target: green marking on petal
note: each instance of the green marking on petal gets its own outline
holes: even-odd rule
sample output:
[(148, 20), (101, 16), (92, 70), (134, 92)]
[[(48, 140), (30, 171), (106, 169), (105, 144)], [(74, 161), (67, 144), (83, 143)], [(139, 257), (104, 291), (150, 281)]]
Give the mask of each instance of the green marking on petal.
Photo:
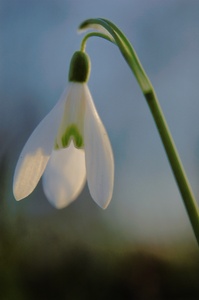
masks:
[(64, 134), (61, 139), (62, 143), (62, 145), (64, 148), (69, 146), (71, 140), (72, 138), (74, 142), (74, 146), (77, 148), (82, 148), (84, 144), (83, 142), (83, 138), (78, 129), (76, 125), (74, 124), (73, 124), (68, 127), (67, 128)]

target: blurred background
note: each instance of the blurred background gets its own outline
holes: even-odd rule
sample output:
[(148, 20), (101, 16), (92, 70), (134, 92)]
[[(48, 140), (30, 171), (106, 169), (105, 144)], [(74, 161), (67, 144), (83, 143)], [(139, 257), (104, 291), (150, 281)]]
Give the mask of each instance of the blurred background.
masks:
[(113, 198), (107, 210), (101, 210), (90, 197), (87, 186), (75, 202), (63, 210), (56, 210), (48, 202), (43, 193), (41, 183), (27, 199), (16, 202), (12, 193), (12, 183), (15, 166), (21, 150), (32, 131), (58, 100), (66, 85), (70, 60), (74, 52), (79, 49), (83, 35), (76, 34), (78, 25), (87, 18), (102, 17), (110, 19), (123, 31), (132, 43), (146, 71), (154, 86), (173, 136), (195, 195), (199, 199), (199, 95), (198, 91), (199, 75), (199, 2), (195, 0), (104, 0), (98, 1), (82, 0), (0, 0), (0, 299), (109, 299), (113, 297), (117, 299), (198, 299), (199, 258), (197, 245), (180, 195), (151, 115), (137, 83), (126, 63), (116, 47), (104, 40), (97, 38), (90, 39), (87, 44), (87, 52), (91, 58), (92, 68), (89, 84), (96, 106), (110, 137), (115, 157), (115, 184)]

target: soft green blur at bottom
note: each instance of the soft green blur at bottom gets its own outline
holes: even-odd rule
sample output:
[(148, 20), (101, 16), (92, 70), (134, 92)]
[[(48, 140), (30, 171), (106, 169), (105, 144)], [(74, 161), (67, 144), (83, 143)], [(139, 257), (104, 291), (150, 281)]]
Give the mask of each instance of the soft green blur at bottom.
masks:
[[(0, 299), (18, 299), (22, 300), (33, 299), (96, 299), (197, 299), (199, 292), (198, 280), (199, 276), (199, 260), (198, 253), (191, 250), (183, 253), (182, 249), (186, 245), (181, 245), (177, 248), (170, 249), (154, 247), (150, 245), (134, 246), (127, 243), (122, 239), (120, 243), (111, 230), (102, 224), (92, 223), (81, 225), (85, 231), (86, 235), (82, 235), (80, 227), (74, 228), (72, 220), (66, 222), (71, 225), (66, 233), (64, 229), (64, 212), (60, 221), (60, 213), (55, 213), (54, 216), (31, 219), (19, 218), (13, 227), (6, 228), (1, 226), (0, 255), (0, 279), (1, 283), (0, 294)], [(89, 227), (95, 228), (96, 236), (89, 235)]]
[[(77, 299), (86, 300), (93, 299), (97, 300), (108, 299), (197, 299), (199, 294), (198, 280), (199, 276), (199, 261), (198, 248), (190, 247), (186, 240), (180, 244), (171, 247), (167, 244), (157, 246), (147, 243), (140, 245), (135, 241), (128, 242), (119, 227), (106, 222), (103, 216), (105, 212), (100, 210), (91, 200), (88, 191), (84, 191), (84, 195), (66, 209), (60, 210), (51, 209), (51, 213), (39, 214), (28, 213), (25, 207), (34, 202), (34, 206), (39, 202), (39, 211), (46, 200), (41, 192), (37, 194), (38, 188), (35, 194), (26, 199), (15, 203), (9, 189), (11, 179), (9, 175), (6, 156), (0, 162), (0, 198), (1, 202), (0, 217), (0, 299), (11, 300)], [(13, 212), (15, 204), (17, 209)]]

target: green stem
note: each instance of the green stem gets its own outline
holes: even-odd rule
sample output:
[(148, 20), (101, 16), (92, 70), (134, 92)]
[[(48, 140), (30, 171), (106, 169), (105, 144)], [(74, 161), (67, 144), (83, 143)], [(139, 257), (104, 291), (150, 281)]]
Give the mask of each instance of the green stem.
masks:
[(168, 127), (162, 111), (159, 103), (154, 91), (152, 90), (144, 94), (152, 114), (158, 130), (163, 143), (171, 166), (178, 185), (180, 191), (191, 223), (198, 243), (199, 245), (199, 213), (197, 203), (195, 199), (187, 178), (176, 148)]
[[(164, 146), (172, 169), (182, 196), (184, 203), (186, 209), (196, 237), (198, 243), (199, 245), (199, 213), (197, 203), (195, 199), (179, 156), (165, 119), (159, 103), (154, 91), (153, 87), (143, 68), (141, 63), (134, 49), (131, 44), (121, 30), (114, 24), (108, 20), (101, 18), (95, 19), (89, 19), (85, 21), (80, 25), (80, 29), (91, 29), (96, 28), (96, 25), (105, 28), (113, 38), (109, 40), (116, 44), (120, 50), (127, 63), (134, 74), (146, 99), (152, 114), (161, 138)], [(85, 41), (86, 41), (89, 36), (88, 35)]]

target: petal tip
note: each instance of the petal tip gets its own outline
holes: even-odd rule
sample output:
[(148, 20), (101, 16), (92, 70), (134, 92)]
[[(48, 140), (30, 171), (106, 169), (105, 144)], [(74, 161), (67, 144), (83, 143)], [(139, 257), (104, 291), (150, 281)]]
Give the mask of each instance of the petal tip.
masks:
[(27, 197), (30, 193), (26, 193), (28, 192), (23, 189), (15, 186), (13, 188), (13, 194), (16, 201), (19, 201)]
[(47, 198), (49, 202), (55, 209), (60, 210), (65, 208), (66, 206), (64, 202), (63, 201), (59, 202), (51, 201), (51, 200)]
[(23, 199), (24, 198), (26, 198), (19, 193), (17, 193), (13, 191), (13, 194), (16, 201), (19, 201)]
[(103, 209), (103, 210), (107, 209), (107, 208), (109, 205), (112, 199), (112, 192), (111, 194), (108, 198), (104, 198), (96, 195), (94, 196), (93, 194), (93, 197), (91, 193), (91, 195), (93, 199), (99, 207)]

